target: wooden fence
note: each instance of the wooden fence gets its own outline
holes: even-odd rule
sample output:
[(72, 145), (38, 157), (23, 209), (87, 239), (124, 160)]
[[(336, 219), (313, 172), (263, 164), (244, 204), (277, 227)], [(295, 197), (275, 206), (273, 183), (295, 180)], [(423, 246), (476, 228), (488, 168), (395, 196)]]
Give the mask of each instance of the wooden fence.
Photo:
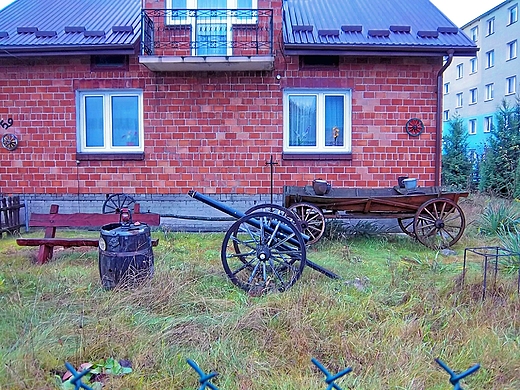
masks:
[(0, 239), (4, 233), (11, 233), (18, 232), (22, 226), (25, 226), (25, 224), (21, 222), (20, 213), (21, 213), (21, 209), (25, 207), (24, 203), (20, 201), (20, 196), (14, 196), (10, 197), (1, 197), (0, 216)]

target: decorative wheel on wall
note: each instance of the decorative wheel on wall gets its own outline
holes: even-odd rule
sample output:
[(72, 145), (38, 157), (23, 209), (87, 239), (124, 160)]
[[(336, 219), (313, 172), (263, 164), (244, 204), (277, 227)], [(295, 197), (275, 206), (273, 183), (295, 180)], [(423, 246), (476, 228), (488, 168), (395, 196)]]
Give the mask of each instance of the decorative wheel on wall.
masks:
[(408, 134), (415, 137), (418, 136), (424, 132), (424, 125), (422, 121), (420, 119), (416, 118), (412, 118), (407, 121), (407, 122), (405, 127)]
[(121, 193), (119, 194), (114, 194), (109, 196), (105, 201), (102, 208), (102, 214), (109, 214), (113, 213), (120, 214), (122, 209), (125, 208), (129, 210), (133, 213), (135, 201), (132, 197), (126, 194)]
[(15, 134), (7, 133), (9, 134), (5, 134), (2, 138), (2, 146), (6, 149), (10, 151), (11, 151), (15, 150), (18, 146), (18, 139)]

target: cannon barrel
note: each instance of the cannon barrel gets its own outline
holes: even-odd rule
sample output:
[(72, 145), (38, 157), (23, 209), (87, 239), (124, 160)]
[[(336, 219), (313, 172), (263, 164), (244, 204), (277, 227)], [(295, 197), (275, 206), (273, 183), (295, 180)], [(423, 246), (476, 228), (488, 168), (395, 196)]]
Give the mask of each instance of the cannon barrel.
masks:
[[(227, 206), (223, 203), (213, 199), (209, 197), (194, 190), (190, 190), (188, 193), (189, 196), (206, 204), (232, 217), (239, 219), (245, 216), (246, 214), (242, 212), (238, 211)], [(284, 233), (288, 234), (292, 234), (294, 232), (288, 227), (283, 225), (279, 227)], [(253, 225), (258, 228), (260, 227), (260, 222), (253, 219), (249, 221)], [(306, 243), (310, 238), (310, 237), (304, 234), (300, 234)]]

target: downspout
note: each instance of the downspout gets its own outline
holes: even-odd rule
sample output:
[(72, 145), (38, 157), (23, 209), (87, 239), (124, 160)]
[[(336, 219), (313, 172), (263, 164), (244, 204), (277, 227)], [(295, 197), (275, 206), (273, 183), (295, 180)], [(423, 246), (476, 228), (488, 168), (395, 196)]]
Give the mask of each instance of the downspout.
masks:
[(448, 57), (445, 63), (439, 71), (437, 75), (437, 95), (436, 130), (436, 137), (435, 160), (435, 169), (434, 186), (440, 186), (441, 180), (441, 166), (442, 144), (442, 124), (443, 90), (443, 73), (452, 62), (454, 53), (453, 49), (447, 50)]

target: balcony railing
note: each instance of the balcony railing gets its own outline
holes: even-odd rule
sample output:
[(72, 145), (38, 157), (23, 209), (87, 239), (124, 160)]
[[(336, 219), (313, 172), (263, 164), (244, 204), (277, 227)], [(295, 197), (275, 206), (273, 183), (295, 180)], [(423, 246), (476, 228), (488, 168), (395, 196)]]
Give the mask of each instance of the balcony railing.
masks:
[[(201, 62), (216, 64), (225, 62), (240, 63), (240, 59), (259, 64), (264, 59), (270, 58), (272, 63), (273, 49), (273, 10), (265, 9), (144, 9), (142, 13), (141, 62), (145, 64), (158, 64), (156, 59), (146, 57), (160, 57), (160, 63), (168, 62), (172, 64), (188, 63), (195, 64)], [(193, 58), (186, 62), (186, 57), (197, 57), (200, 59)]]

